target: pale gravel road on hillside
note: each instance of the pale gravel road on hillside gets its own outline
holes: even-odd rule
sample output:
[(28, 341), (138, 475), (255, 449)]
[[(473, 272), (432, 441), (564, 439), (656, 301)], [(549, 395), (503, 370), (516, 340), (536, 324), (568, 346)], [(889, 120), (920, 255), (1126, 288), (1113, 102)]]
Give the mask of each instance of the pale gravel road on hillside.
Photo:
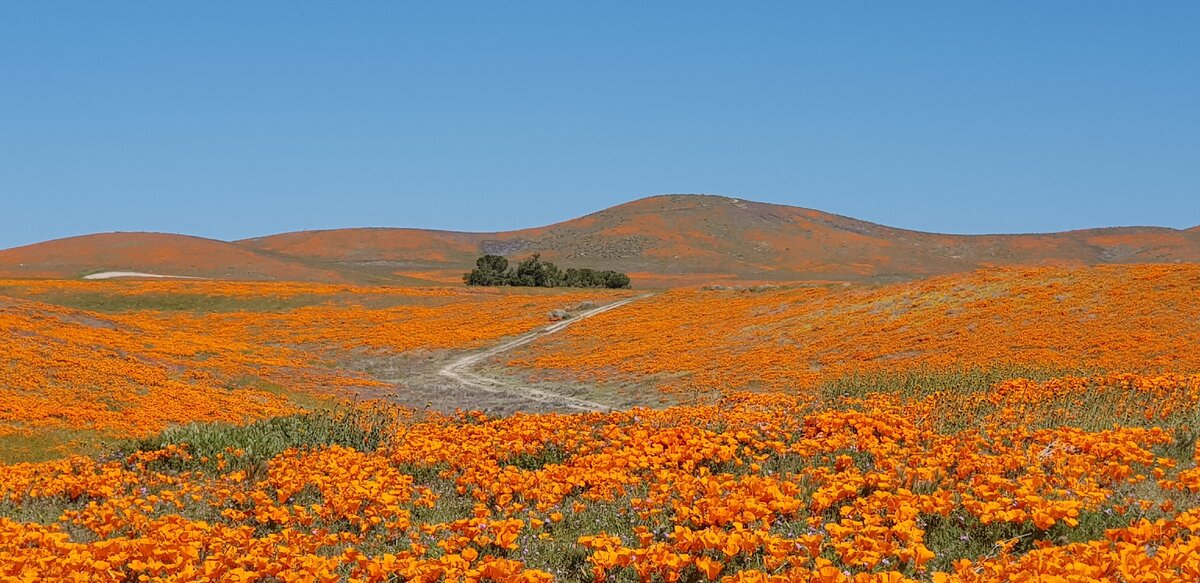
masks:
[(193, 276), (173, 275), (155, 274), (140, 272), (109, 271), (94, 273), (82, 276), (82, 279), (89, 280), (99, 280), (119, 278), (142, 278), (165, 279), (210, 279), (206, 278)]
[(468, 388), (490, 393), (517, 396), (527, 400), (587, 412), (604, 412), (612, 409), (608, 406), (595, 402), (536, 388), (518, 386), (492, 378), (486, 377), (471, 370), (474, 365), (499, 354), (530, 343), (540, 338), (562, 331), (574, 323), (623, 306), (631, 302), (648, 297), (654, 294), (645, 294), (618, 301), (595, 308), (479, 352), (473, 353), (460, 357), (439, 369), (438, 374)]

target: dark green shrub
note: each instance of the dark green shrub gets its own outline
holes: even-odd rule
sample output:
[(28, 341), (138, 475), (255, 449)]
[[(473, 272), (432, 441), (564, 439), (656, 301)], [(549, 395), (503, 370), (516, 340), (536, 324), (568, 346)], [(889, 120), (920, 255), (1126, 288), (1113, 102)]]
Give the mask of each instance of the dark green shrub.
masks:
[(604, 288), (617, 289), (630, 287), (631, 281), (627, 274), (610, 270), (598, 271), (587, 268), (570, 268), (563, 270), (553, 263), (541, 260), (539, 253), (520, 262), (515, 269), (509, 269), (509, 263), (505, 258), (494, 255), (485, 255), (477, 260), (475, 269), (463, 275), (464, 282), (469, 285), (492, 286), (556, 287), (591, 288)]

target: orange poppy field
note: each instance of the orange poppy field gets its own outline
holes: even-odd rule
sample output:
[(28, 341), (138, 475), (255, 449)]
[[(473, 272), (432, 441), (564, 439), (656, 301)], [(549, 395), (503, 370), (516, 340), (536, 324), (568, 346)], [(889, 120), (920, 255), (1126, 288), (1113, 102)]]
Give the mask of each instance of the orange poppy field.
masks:
[[(338, 365), (355, 356), (473, 348), (544, 324), (545, 312), (598, 295), (568, 292), (563, 294), (509, 293), (448, 288), (355, 287), (297, 283), (12, 281), (0, 281), (0, 343), (0, 374), (5, 381), (0, 398), (0, 440), (7, 440), (9, 458), (52, 450), (67, 452), (94, 437), (144, 437), (174, 424), (196, 421), (242, 422), (292, 413), (347, 397), (347, 389), (384, 389), (392, 385)], [(20, 451), (21, 444), (34, 444), (40, 451)]]
[[(827, 283), (694, 287), (654, 291), (532, 290), (197, 281), (0, 280), (0, 579), (19, 581), (1089, 581), (1200, 581), (1200, 265), (999, 268), (884, 285)], [(484, 411), (466, 389), (456, 407), (424, 406), (400, 377), (424, 378), (458, 358), (549, 326), (549, 314), (633, 298), (629, 302), (488, 356), (476, 367), (503, 387), (537, 386), (541, 395), (578, 389), (599, 404), (632, 403), (575, 413), (544, 407), (512, 412)]]
[(1200, 372), (1200, 276), (1200, 267), (1190, 265), (1139, 265), (1074, 268), (1060, 267), (1002, 268), (879, 287), (818, 286), (730, 288), (690, 288), (671, 290), (588, 321), (506, 356), (507, 364), (544, 376), (596, 381), (658, 377), (660, 389), (677, 392), (804, 389), (837, 380), (918, 371), (1018, 370), (1022, 372)]

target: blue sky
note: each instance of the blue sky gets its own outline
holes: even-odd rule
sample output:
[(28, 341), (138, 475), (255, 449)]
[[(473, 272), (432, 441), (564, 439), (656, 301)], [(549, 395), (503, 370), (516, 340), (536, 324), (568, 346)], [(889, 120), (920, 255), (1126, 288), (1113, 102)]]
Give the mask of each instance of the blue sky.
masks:
[(292, 230), (354, 226), (403, 226), (468, 230), (498, 230), (547, 224), (651, 194), (701, 192), (810, 207), (911, 229), (961, 233), (1029, 232), (1130, 224), (1188, 227), (1200, 222), (1200, 2), (1042, 2), (716, 3), (526, 2), (277, 2), (7, 2), (0, 9), (0, 248), (100, 230), (153, 230), (231, 239)]

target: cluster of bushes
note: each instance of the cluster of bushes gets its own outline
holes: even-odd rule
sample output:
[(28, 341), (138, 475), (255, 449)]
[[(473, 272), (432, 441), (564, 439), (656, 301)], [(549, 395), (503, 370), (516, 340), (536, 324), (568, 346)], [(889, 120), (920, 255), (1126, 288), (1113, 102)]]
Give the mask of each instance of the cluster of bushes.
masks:
[(613, 289), (630, 287), (630, 279), (626, 274), (609, 270), (599, 271), (586, 268), (569, 268), (561, 271), (555, 264), (541, 260), (537, 253), (530, 258), (520, 262), (515, 268), (510, 268), (507, 258), (496, 255), (485, 255), (477, 260), (475, 269), (464, 275), (464, 280), (468, 285), (493, 286), (562, 287), (593, 288), (609, 288)]

